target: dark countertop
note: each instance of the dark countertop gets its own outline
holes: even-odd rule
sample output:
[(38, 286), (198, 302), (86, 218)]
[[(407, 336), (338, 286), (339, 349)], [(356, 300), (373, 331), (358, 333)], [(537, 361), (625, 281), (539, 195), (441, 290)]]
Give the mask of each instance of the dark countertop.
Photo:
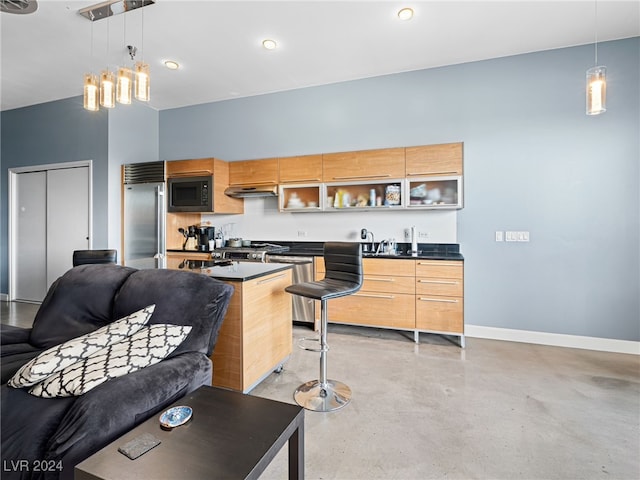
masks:
[[(363, 258), (370, 258), (401, 259), (421, 259), (444, 260), (454, 260), (461, 261), (465, 259), (459, 250), (459, 244), (436, 244), (432, 243), (418, 244), (418, 255), (412, 255), (408, 253), (411, 247), (410, 243), (397, 243), (397, 255), (389, 255), (383, 254), (376, 256), (364, 250), (370, 248), (370, 242), (363, 243)], [(288, 246), (289, 250), (282, 254), (290, 256), (323, 256), (323, 242), (292, 242), (271, 240), (270, 243), (275, 243), (279, 245)]]
[(290, 264), (247, 262), (228, 261), (226, 262), (209, 262), (186, 257), (183, 259), (177, 258), (171, 259), (167, 259), (167, 269), (185, 270), (204, 274), (223, 281), (239, 282), (243, 282), (251, 280), (289, 269), (293, 268), (294, 265)]

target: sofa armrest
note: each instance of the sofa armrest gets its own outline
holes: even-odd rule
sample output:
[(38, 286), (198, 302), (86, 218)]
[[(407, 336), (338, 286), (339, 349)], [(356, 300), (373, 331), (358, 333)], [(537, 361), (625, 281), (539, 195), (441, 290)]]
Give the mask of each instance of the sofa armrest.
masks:
[(203, 385), (211, 385), (212, 365), (210, 359), (200, 352), (188, 352), (130, 374), (107, 381), (76, 400), (66, 413), (57, 430), (49, 441), (46, 450), (46, 460), (62, 460), (64, 468), (60, 479), (73, 478), (74, 466), (127, 432), (150, 417), (160, 412), (172, 403)]
[(9, 325), (4, 324), (0, 324), (0, 345), (5, 345), (23, 343), (28, 343), (31, 331), (31, 328), (25, 328)]

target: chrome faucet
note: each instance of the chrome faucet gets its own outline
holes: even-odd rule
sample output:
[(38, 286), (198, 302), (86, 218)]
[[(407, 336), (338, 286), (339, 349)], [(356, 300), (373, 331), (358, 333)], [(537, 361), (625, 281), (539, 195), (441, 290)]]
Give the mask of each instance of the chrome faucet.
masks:
[(361, 228), (361, 239), (366, 240), (364, 241), (368, 240), (369, 235), (371, 236), (371, 240), (370, 244), (369, 251), (373, 252), (375, 247), (374, 236), (373, 232), (369, 231), (368, 230), (363, 228), (362, 230)]

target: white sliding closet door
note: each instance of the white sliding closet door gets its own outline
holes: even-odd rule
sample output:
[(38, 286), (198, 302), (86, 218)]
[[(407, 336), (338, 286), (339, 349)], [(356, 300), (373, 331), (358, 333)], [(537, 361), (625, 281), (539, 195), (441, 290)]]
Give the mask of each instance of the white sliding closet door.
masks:
[(16, 258), (17, 269), (15, 279), (15, 300), (39, 301), (43, 299), (47, 289), (46, 272), (46, 220), (47, 216), (46, 189), (46, 171), (22, 173), (18, 174), (16, 184), (17, 190), (15, 210), (16, 220)]
[(72, 255), (74, 250), (89, 249), (89, 167), (76, 167), (78, 168), (59, 169), (47, 171), (47, 260), (46, 264), (47, 282), (47, 288), (60, 276), (72, 267)]
[(13, 208), (16, 229), (14, 246), (15, 272), (13, 276), (15, 284), (13, 300), (39, 302), (43, 300), (50, 285), (60, 276), (72, 267), (72, 254), (75, 249), (89, 249), (90, 212), (90, 168), (85, 166), (66, 168), (57, 168), (41, 171), (18, 173), (16, 180), (16, 203)]

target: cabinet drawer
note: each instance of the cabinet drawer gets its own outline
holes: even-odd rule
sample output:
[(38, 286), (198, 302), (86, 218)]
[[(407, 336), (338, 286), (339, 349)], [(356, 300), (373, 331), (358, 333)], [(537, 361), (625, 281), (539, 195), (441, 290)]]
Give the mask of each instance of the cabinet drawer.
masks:
[(416, 270), (415, 275), (418, 277), (453, 278), (463, 279), (463, 262), (459, 261), (420, 260), (416, 260)]
[(352, 295), (328, 301), (328, 311), (329, 321), (343, 323), (370, 325), (374, 326), (415, 329), (415, 296), (403, 294), (388, 294), (359, 292)]
[(456, 297), (449, 297), (430, 295), (416, 295), (416, 329), (430, 330), (442, 332), (464, 333), (463, 312), (463, 299)]
[[(363, 258), (363, 273), (367, 275), (400, 276), (415, 277), (415, 261), (413, 260)], [(316, 257), (315, 265), (316, 267), (316, 273), (325, 273), (324, 257)]]
[(462, 297), (463, 293), (463, 284), (462, 279), (450, 278), (416, 277), (416, 295), (433, 295), (456, 296)]
[(413, 281), (413, 277), (365, 275), (363, 285), (360, 292), (394, 293), (415, 294), (415, 282)]

